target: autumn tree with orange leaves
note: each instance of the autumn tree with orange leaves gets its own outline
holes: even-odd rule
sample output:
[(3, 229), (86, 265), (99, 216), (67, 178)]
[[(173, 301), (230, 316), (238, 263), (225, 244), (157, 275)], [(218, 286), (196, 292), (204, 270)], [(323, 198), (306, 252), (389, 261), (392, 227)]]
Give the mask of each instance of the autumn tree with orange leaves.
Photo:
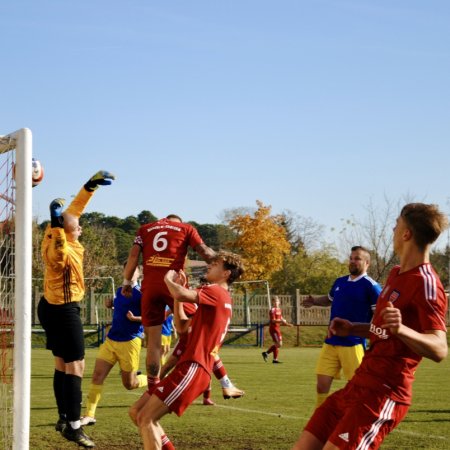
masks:
[(240, 254), (243, 258), (245, 263), (245, 280), (265, 280), (270, 279), (271, 275), (282, 268), (284, 256), (290, 252), (290, 245), (287, 239), (286, 229), (282, 226), (283, 220), (283, 216), (271, 215), (271, 206), (266, 206), (260, 201), (256, 201), (258, 209), (253, 213), (236, 214), (229, 222), (229, 226), (236, 235), (236, 239), (233, 243), (234, 250)]

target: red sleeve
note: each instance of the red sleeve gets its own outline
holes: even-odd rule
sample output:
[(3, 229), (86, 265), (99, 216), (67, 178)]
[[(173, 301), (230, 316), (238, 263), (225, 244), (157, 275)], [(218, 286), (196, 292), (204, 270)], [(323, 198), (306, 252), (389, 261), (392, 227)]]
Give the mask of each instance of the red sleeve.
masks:
[(442, 287), (443, 286), (437, 286), (437, 291), (435, 296), (429, 296), (424, 298), (423, 294), (419, 296), (415, 301), (416, 306), (418, 309), (419, 322), (422, 330), (438, 330), (447, 331), (446, 325), (447, 297)]
[(204, 243), (198, 232), (194, 227), (190, 226), (189, 235), (189, 240), (188, 242), (190, 247), (194, 249), (199, 245)]
[(197, 289), (198, 295), (198, 303), (206, 305), (216, 306), (220, 297), (221, 292), (217, 290), (219, 289), (223, 290), (217, 285), (208, 285)]

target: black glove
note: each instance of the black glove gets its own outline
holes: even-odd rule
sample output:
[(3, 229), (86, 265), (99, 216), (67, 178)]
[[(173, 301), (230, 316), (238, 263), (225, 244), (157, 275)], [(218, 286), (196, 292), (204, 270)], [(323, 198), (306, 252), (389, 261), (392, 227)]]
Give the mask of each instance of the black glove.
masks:
[(53, 200), (50, 204), (51, 227), (54, 228), (54, 227), (58, 227), (62, 228), (64, 223), (64, 220), (62, 216), (62, 210), (65, 203), (65, 200), (61, 198), (58, 198)]
[(92, 192), (97, 189), (99, 185), (110, 185), (115, 178), (115, 176), (109, 172), (108, 171), (100, 170), (87, 181), (84, 186), (85, 188), (88, 192)]

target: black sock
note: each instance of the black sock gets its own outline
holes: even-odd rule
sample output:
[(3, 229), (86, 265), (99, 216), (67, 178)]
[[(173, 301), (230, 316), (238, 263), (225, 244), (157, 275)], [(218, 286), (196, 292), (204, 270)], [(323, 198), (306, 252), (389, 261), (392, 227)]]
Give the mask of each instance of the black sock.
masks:
[(65, 377), (64, 392), (64, 398), (66, 407), (67, 421), (76, 421), (80, 419), (81, 413), (82, 392), (81, 390), (82, 378), (74, 375), (67, 375), (67, 373)]
[(64, 389), (65, 373), (56, 369), (55, 369), (53, 381), (53, 388), (58, 410), (59, 418), (65, 420), (66, 418), (66, 413), (64, 401)]

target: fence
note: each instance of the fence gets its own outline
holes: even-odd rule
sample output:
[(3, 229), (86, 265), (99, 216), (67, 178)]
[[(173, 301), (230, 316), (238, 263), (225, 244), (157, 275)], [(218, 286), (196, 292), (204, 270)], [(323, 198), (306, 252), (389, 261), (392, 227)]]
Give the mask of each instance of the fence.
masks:
[[(269, 322), (269, 304), (267, 295), (257, 295), (247, 298), (242, 294), (233, 294), (233, 314), (231, 323), (231, 327), (250, 327), (256, 324), (264, 324)], [(284, 318), (294, 324), (302, 326), (309, 325), (327, 325), (329, 321), (330, 311), (330, 307), (322, 307), (316, 306), (309, 308), (305, 308), (301, 306), (302, 302), (307, 296), (298, 294), (296, 296), (284, 295), (277, 295), (280, 299)], [(84, 300), (80, 302), (82, 323), (86, 326), (94, 326), (108, 324), (112, 322), (112, 310), (105, 306), (105, 300), (111, 298), (112, 293), (98, 292), (93, 288), (87, 290)], [(32, 304), (32, 322), (34, 328), (40, 325), (37, 316), (37, 307), (39, 300), (42, 294), (37, 286), (34, 290)], [(447, 325), (450, 325), (450, 311), (447, 311)]]

